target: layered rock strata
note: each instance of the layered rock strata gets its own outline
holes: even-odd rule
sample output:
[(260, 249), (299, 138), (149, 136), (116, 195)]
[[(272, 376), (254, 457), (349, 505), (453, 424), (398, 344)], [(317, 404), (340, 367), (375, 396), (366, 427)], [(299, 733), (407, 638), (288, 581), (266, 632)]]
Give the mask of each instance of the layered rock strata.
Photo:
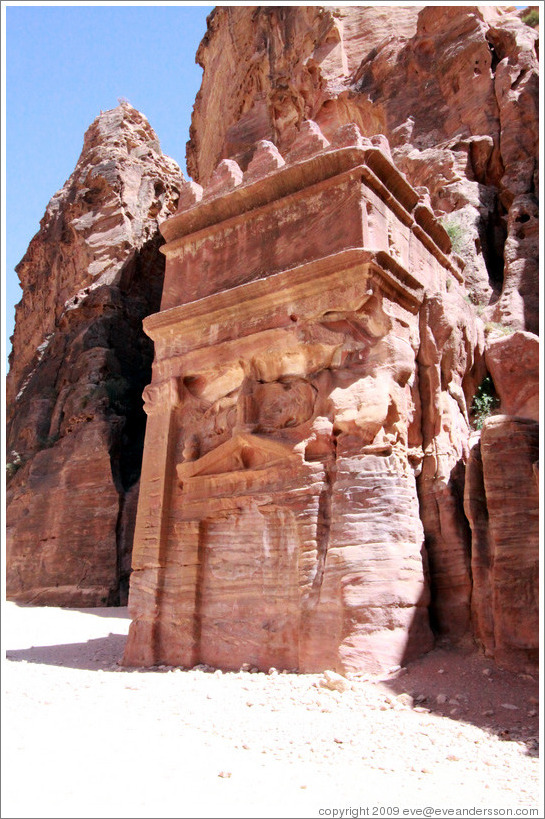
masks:
[(158, 224), (175, 210), (182, 176), (177, 164), (162, 155), (157, 137), (145, 117), (126, 103), (99, 116), (87, 131), (81, 155), (71, 177), (49, 203), (39, 229), (17, 269), (24, 295), (18, 307), (7, 385), (7, 594), (10, 599), (60, 605), (98, 605), (126, 600), (132, 547), (132, 536), (145, 424), (140, 395), (149, 378), (153, 347), (141, 330), (142, 318), (159, 307), (165, 269)]
[(539, 353), (538, 338), (528, 333), (518, 333), (497, 336), (488, 346), (486, 360), (500, 402), (497, 414), (484, 421), (482, 432), (473, 434), (470, 440), (470, 456), (467, 464), (464, 501), (466, 514), (472, 529), (471, 567), (473, 582), (471, 604), (475, 636), (485, 652), (505, 667), (535, 672), (538, 663), (539, 637), (539, 390), (538, 376)]
[(181, 192), (179, 213), (162, 224), (167, 261), (161, 311), (143, 322), (155, 345), (153, 379), (145, 394), (148, 416), (129, 603), (133, 621), (125, 654), (127, 665), (208, 663), (234, 669), (246, 662), (258, 667), (379, 671), (431, 648), (428, 577), (416, 482), (432, 430), (421, 430), (437, 421), (422, 404), (421, 392), (434, 407), (437, 370), (453, 397), (447, 409), (468, 438), (467, 411), (463, 388), (474, 366), (471, 343), (463, 365), (450, 362), (445, 339), (437, 337), (423, 352), (419, 315), (448, 290), (458, 333), (451, 333), (456, 343), (464, 336), (461, 260), (450, 255), (450, 237), (383, 151), (350, 124), (339, 129), (329, 143), (315, 123), (306, 122), (285, 158), (270, 141), (260, 141), (244, 174), (234, 160), (220, 162), (206, 189), (189, 182)]
[[(479, 621), (488, 616), (486, 596), (473, 589), (476, 555), (481, 549), (472, 503), (479, 504), (482, 492), (474, 481), (475, 499), (466, 485), (466, 463), (472, 477), (474, 465), (466, 430), (472, 419), (472, 398), (489, 370), (505, 416), (537, 419), (538, 245), (538, 30), (523, 23), (526, 12), (507, 7), (473, 6), (388, 8), (352, 6), (348, 7), (263, 8), (221, 7), (214, 11), (196, 58), (205, 71), (193, 115), (191, 137), (187, 147), (188, 167), (195, 181), (208, 183), (220, 159), (235, 159), (245, 172), (258, 139), (271, 139), (283, 154), (288, 154), (306, 119), (312, 118), (330, 140), (339, 126), (352, 120), (394, 162), (446, 227), (455, 250), (464, 260), (462, 305), (458, 289), (426, 294), (419, 315), (420, 344), (417, 355), (423, 458), (417, 482), (430, 571), (432, 625), (439, 632), (457, 640), (473, 630), (481, 644)], [(502, 662), (516, 668), (516, 653), (509, 655), (506, 639), (497, 652)], [(538, 555), (537, 532), (530, 526), (530, 539), (520, 553)], [(217, 76), (230, 76), (229, 97), (217, 94)], [(510, 425), (505, 422), (506, 451), (512, 454)], [(505, 507), (516, 505), (516, 495), (506, 491)], [(512, 375), (520, 365), (525, 376), (520, 382)], [(535, 592), (529, 617), (535, 625)], [(516, 559), (510, 563), (514, 578), (519, 570)], [(531, 492), (533, 515), (537, 514), (537, 499)]]
[[(89, 129), (75, 173), (52, 201), (18, 271), (22, 285), (8, 381), (8, 596), (19, 600), (78, 605), (124, 602), (128, 581), (145, 421), (139, 396), (150, 379), (152, 343), (141, 331), (142, 318), (157, 348), (153, 379), (145, 394), (149, 417), (131, 604), (135, 618), (125, 661), (273, 665), (298, 668), (377, 669), (407, 659), (432, 644), (427, 609), (433, 629), (456, 639), (472, 632), (488, 654), (511, 669), (535, 668), (537, 653), (538, 220), (537, 35), (512, 7), (351, 7), (220, 7), (213, 12), (197, 58), (205, 70), (187, 148), (191, 183), (161, 151), (147, 120), (127, 104), (104, 114)], [(473, 396), (488, 371), (500, 403), (499, 414), (470, 436)], [(158, 224), (174, 212), (180, 188), (180, 213), (164, 225), (169, 273), (164, 288)]]
[[(538, 424), (530, 419), (499, 415), (487, 420), (480, 438), (473, 446), (467, 469), (466, 494), (466, 507), (473, 531), (472, 569), (473, 579), (472, 605), (475, 635), (487, 654), (504, 667), (534, 672), (538, 666), (539, 636), (539, 511), (538, 458), (539, 436)], [(515, 491), (517, 504), (506, 503), (506, 498)]]

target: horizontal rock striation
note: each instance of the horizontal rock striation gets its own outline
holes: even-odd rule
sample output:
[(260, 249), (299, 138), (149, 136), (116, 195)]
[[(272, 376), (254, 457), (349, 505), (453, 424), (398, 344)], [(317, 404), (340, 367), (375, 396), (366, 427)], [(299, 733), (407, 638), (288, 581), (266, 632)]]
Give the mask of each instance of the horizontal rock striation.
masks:
[(498, 413), (484, 420), (482, 432), (471, 437), (463, 506), (472, 529), (471, 567), (473, 582), (471, 605), (476, 638), (487, 654), (495, 658), (504, 667), (535, 672), (538, 662), (539, 638), (539, 422), (539, 339), (530, 333), (517, 332), (506, 335), (498, 334), (487, 343), (486, 362), (499, 402)]
[[(267, 140), (259, 142), (245, 173), (233, 159), (221, 162), (204, 189), (192, 182), (182, 188), (179, 212), (162, 225), (167, 260), (161, 311), (143, 322), (156, 348), (152, 382), (145, 392), (148, 420), (129, 600), (132, 622), (124, 662), (137, 665), (206, 663), (234, 669), (247, 662), (259, 667), (380, 671), (431, 648), (428, 571), (416, 478), (437, 439), (430, 428), (438, 422), (435, 392), (423, 408), (421, 392), (444, 389), (454, 396), (447, 410), (468, 437), (467, 413), (464, 392), (476, 364), (464, 317), (461, 261), (450, 254), (451, 241), (424, 201), (395, 168), (384, 149), (363, 138), (354, 123), (341, 127), (328, 141), (315, 123), (308, 121), (285, 157)], [(433, 312), (434, 342), (421, 337), (419, 314)], [(468, 355), (463, 361), (452, 361), (452, 344), (467, 341)], [(449, 311), (429, 307), (436, 295), (450, 293)]]
[(190, 182), (162, 152), (147, 119), (126, 103), (101, 115), (89, 129), (76, 170), (48, 206), (40, 228), (18, 270), (24, 292), (17, 316), (8, 386), (8, 595), (16, 600), (93, 606), (126, 600), (135, 529), (128, 664), (190, 664), (374, 671), (402, 662), (430, 648), (434, 632), (457, 641), (472, 633), (487, 654), (511, 669), (536, 669), (537, 635), (539, 344), (538, 337), (538, 30), (524, 23), (524, 13), (506, 7), (229, 7), (214, 10), (196, 58), (204, 70), (187, 148)]
[(145, 424), (140, 395), (149, 378), (153, 350), (141, 327), (142, 318), (160, 306), (164, 268), (158, 224), (176, 208), (182, 176), (177, 164), (161, 153), (157, 137), (144, 116), (124, 102), (118, 108), (101, 114), (87, 131), (81, 155), (71, 177), (49, 203), (38, 231), (17, 269), (24, 295), (18, 307), (7, 385), (7, 594), (10, 599), (60, 605), (97, 605), (125, 600), (127, 595), (134, 523), (134, 498), (139, 475)]
[[(498, 415), (485, 421), (480, 439), (471, 448), (466, 485), (466, 509), (473, 533), (472, 571), (473, 577), (472, 609), (474, 613), (475, 635), (487, 654), (494, 657), (502, 666), (513, 669), (534, 672), (538, 665), (539, 639), (539, 486), (538, 477), (539, 431), (537, 422), (527, 418)], [(513, 495), (517, 498), (515, 504), (508, 501)]]
[[(463, 260), (463, 290), (447, 281), (444, 291), (426, 291), (419, 312), (415, 394), (422, 458), (415, 470), (430, 576), (432, 627), (456, 640), (472, 629), (482, 644), (479, 623), (489, 617), (487, 595), (474, 589), (475, 556), (480, 550), (480, 526), (474, 518), (474, 506), (486, 502), (472, 477), (475, 466), (467, 430), (483, 420), (472, 400), (488, 372), (503, 415), (537, 419), (538, 245), (538, 31), (524, 22), (524, 13), (511, 8), (469, 6), (388, 8), (354, 6), (334, 8), (217, 8), (196, 56), (205, 73), (194, 108), (190, 141), (187, 146), (188, 167), (195, 181), (208, 186), (220, 161), (236, 161), (245, 179), (254, 160), (256, 142), (267, 139), (286, 158), (312, 119), (319, 125), (324, 140), (332, 140), (339, 127), (352, 121), (392, 161), (446, 229), (456, 256)], [(218, 93), (217, 76), (230, 76), (229, 97)], [(466, 464), (476, 495), (472, 500), (466, 481)], [(507, 635), (500, 662), (517, 664), (507, 656)], [(538, 554), (534, 530), (528, 550)], [(508, 491), (505, 504), (517, 502)], [(491, 595), (495, 581), (489, 575)]]

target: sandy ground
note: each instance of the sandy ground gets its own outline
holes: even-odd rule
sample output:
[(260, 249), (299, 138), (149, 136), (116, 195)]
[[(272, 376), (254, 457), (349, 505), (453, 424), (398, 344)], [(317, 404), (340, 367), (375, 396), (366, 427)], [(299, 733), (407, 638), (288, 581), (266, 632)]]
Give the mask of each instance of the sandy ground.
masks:
[(473, 650), (444, 646), (384, 680), (352, 679), (344, 692), (323, 687), (324, 675), (225, 673), (207, 668), (136, 670), (119, 667), (129, 623), (126, 609), (62, 609), (20, 606), (8, 602), (3, 609), (3, 692), (2, 817), (285, 817), (418, 815), (414, 809), (428, 809), (424, 815), (445, 815), (448, 808), (491, 808), (507, 812), (535, 808), (543, 815), (540, 761), (538, 757), (538, 682), (531, 677), (503, 672)]

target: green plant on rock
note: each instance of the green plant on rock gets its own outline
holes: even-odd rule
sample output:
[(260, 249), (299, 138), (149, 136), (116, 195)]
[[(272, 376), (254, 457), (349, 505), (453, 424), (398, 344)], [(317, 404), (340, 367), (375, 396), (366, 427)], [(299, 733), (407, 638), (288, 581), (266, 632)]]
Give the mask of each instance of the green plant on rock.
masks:
[(514, 328), (504, 325), (499, 322), (489, 321), (484, 324), (485, 332), (488, 334), (500, 335), (504, 336), (506, 335), (510, 335), (515, 332)]
[(499, 400), (496, 394), (493, 382), (490, 376), (486, 376), (476, 391), (471, 407), (473, 419), (473, 425), (476, 430), (481, 430), (485, 421), (494, 411), (499, 405)]
[(473, 290), (469, 290), (463, 297), (466, 302), (475, 306), (479, 306), (479, 298), (477, 293)]
[(463, 237), (464, 235), (462, 227), (458, 222), (454, 221), (442, 223), (451, 241), (452, 248), (453, 252), (459, 253), (463, 247)]
[(11, 460), (6, 462), (6, 479), (7, 481), (11, 480), (17, 472), (23, 465), (25, 463), (25, 459), (20, 456), (18, 452), (13, 452)]
[(9, 481), (17, 472), (21, 465), (20, 463), (12, 462), (6, 462), (6, 479)]
[(535, 8), (529, 9), (521, 15), (521, 18), (524, 23), (533, 28), (539, 28), (539, 10)]

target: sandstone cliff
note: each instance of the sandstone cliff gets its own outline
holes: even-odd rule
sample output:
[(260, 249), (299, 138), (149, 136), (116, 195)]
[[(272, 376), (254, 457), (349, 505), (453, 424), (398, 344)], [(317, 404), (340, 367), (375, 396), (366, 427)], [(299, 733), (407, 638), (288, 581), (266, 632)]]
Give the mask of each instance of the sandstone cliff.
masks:
[(206, 183), (220, 159), (231, 156), (245, 169), (258, 139), (271, 139), (283, 153), (290, 148), (303, 119), (315, 119), (328, 139), (339, 125), (354, 121), (365, 136), (384, 134), (390, 142), (393, 159), (414, 186), (427, 186), (434, 210), (451, 228), (458, 250), (466, 261), (466, 282), (471, 299), (485, 307), (484, 317), (536, 333), (538, 328), (538, 285), (537, 280), (538, 110), (537, 31), (522, 22), (515, 8), (454, 6), (381, 8), (372, 6), (330, 7), (218, 7), (209, 19), (208, 31), (196, 56), (205, 73), (195, 107), (187, 153), (189, 174), (197, 181)]
[[(15, 599), (91, 604), (125, 599), (144, 434), (140, 395), (145, 386), (153, 430), (147, 479), (153, 484), (140, 501), (141, 526), (129, 661), (176, 657), (184, 640), (202, 642), (189, 627), (190, 587), (177, 575), (178, 547), (195, 551), (183, 560), (199, 575), (199, 627), (211, 635), (225, 631), (224, 602), (213, 577), (235, 578), (250, 595), (249, 613), (256, 612), (260, 594), (243, 583), (244, 570), (263, 571), (283, 590), (270, 623), (298, 609), (291, 543), (302, 524), (309, 553), (314, 542), (317, 578), (324, 577), (326, 531), (334, 533), (333, 580), (324, 593), (327, 616), (340, 611), (335, 595), (344, 594), (341, 627), (353, 668), (381, 629), (403, 634), (402, 614), (418, 615), (412, 654), (429, 646), (428, 603), (433, 630), (456, 640), (472, 634), (489, 655), (511, 668), (535, 667), (537, 652), (538, 99), (536, 30), (524, 24), (515, 8), (467, 7), (219, 7), (213, 12), (196, 58), (205, 70), (193, 117), (187, 156), (192, 183), (183, 182), (178, 167), (162, 155), (146, 120), (127, 104), (100, 116), (88, 132), (76, 171), (52, 201), (19, 269), (22, 286), (8, 386), (9, 531), (8, 594)], [(348, 310), (344, 304), (301, 318), (297, 312), (269, 316), (276, 346), (255, 348), (237, 338), (250, 334), (264, 316), (234, 309), (239, 287), (292, 268), (329, 257), (338, 245), (345, 254), (355, 247), (379, 258), (384, 281), (401, 276), (404, 283)], [(219, 483), (238, 466), (261, 473), (281, 451), (261, 441), (272, 432), (284, 446), (302, 445), (308, 461), (291, 490), (303, 493), (298, 509), (236, 512), (242, 564), (224, 545), (223, 497), (218, 520), (200, 520), (216, 487), (215, 457), (227, 468)], [(321, 200), (313, 188), (334, 152), (347, 149), (346, 134), (367, 146), (363, 180), (376, 198), (360, 217), (348, 220), (337, 191)], [(147, 320), (162, 344), (151, 375), (153, 349), (140, 328), (145, 316), (185, 305), (212, 294), (231, 320), (221, 327), (189, 309), (186, 336), (162, 336), (163, 318)], [(418, 595), (403, 596), (377, 568), (386, 552), (403, 575), (403, 560), (392, 545), (403, 531), (413, 568), (418, 565)], [(175, 211), (180, 186), (180, 211), (164, 228), (177, 274), (164, 284), (157, 225)], [(360, 616), (376, 570), (386, 587), (377, 591), (386, 601)], [(318, 665), (323, 641), (318, 629), (315, 640), (303, 627), (301, 644)], [(186, 481), (198, 488), (194, 520), (178, 492)], [(350, 548), (369, 542), (371, 553), (352, 571)], [(484, 421), (477, 400), (488, 382), (493, 385), (482, 406), (496, 405), (496, 415)], [(297, 219), (273, 204), (289, 195), (300, 199)], [(254, 540), (279, 562), (266, 569), (255, 556)], [(414, 251), (419, 242), (436, 247), (437, 265)], [(186, 249), (170, 224), (181, 225), (196, 241)], [(279, 189), (265, 202), (270, 176), (278, 171)], [(208, 236), (207, 229), (228, 223), (223, 240)], [(187, 372), (175, 370), (193, 344)], [(244, 233), (263, 206), (268, 217)], [(405, 316), (408, 281), (414, 309)], [(214, 344), (232, 340), (219, 357)], [(347, 504), (356, 497), (358, 521)], [(361, 201), (353, 191), (345, 209)], [(285, 647), (288, 665), (296, 643)], [(401, 225), (385, 215), (393, 207)], [(192, 337), (204, 320), (203, 338)]]
[(145, 117), (125, 102), (118, 107), (99, 116), (85, 134), (83, 149), (73, 174), (49, 203), (39, 229), (17, 269), (24, 295), (16, 310), (16, 323), (7, 384), (7, 449), (8, 471), (7, 516), (7, 595), (13, 599), (55, 604), (96, 605), (126, 600), (145, 420), (140, 394), (149, 380), (153, 347), (141, 330), (142, 319), (160, 304), (164, 268), (158, 224), (175, 209), (182, 175), (176, 163), (161, 154), (158, 139)]
[[(258, 139), (270, 140), (286, 155), (309, 118), (317, 122), (326, 139), (332, 139), (339, 126), (352, 122), (390, 157), (447, 228), (454, 251), (464, 260), (464, 296), (460, 304), (453, 290), (427, 294), (420, 311), (417, 407), (423, 457), (418, 469), (418, 490), (430, 569), (432, 622), (438, 631), (455, 639), (472, 632), (487, 651), (506, 663), (535, 662), (537, 587), (536, 404), (538, 308), (538, 34), (513, 7), (427, 7), (387, 8), (353, 6), (340, 8), (216, 8), (196, 57), (204, 70), (202, 86), (196, 101), (187, 153), (189, 171), (195, 180), (208, 184), (220, 159), (235, 159), (244, 171), (252, 160)], [(484, 477), (475, 478), (475, 436), (469, 438), (473, 396), (488, 370), (505, 420), (484, 421), (482, 456)], [(528, 537), (522, 549), (516, 526), (505, 526), (515, 512), (506, 474), (517, 475), (528, 499)], [(485, 558), (480, 541), (484, 514), (489, 541)], [(481, 621), (488, 618), (494, 639), (488, 639)], [(229, 83), (229, 94), (223, 94), (219, 77)], [(520, 570), (523, 582), (512, 582)], [(473, 501), (482, 503), (480, 517)], [(486, 579), (478, 568), (486, 563)]]

